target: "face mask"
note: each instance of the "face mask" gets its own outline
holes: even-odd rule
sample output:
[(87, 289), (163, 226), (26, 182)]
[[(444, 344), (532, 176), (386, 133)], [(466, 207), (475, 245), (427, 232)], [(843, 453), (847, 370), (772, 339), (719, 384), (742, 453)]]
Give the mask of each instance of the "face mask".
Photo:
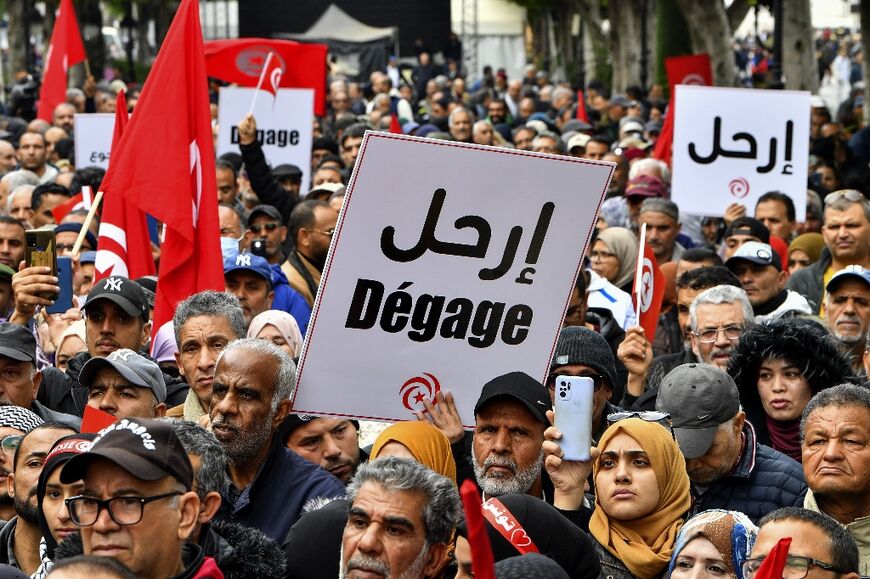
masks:
[(233, 255), (239, 251), (239, 245), (240, 239), (229, 237), (220, 237), (221, 247), (223, 257), (227, 257), (229, 255)]

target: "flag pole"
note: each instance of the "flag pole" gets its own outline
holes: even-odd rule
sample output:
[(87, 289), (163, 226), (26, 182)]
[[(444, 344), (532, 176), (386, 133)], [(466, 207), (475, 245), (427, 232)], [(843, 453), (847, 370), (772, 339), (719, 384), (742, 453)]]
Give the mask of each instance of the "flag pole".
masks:
[(639, 247), (637, 261), (637, 267), (635, 281), (635, 308), (637, 323), (640, 323), (641, 303), (641, 292), (643, 264), (645, 250), (646, 224), (642, 222), (641, 226)]
[(98, 207), (102, 199), (103, 195), (103, 191), (98, 191), (95, 197), (77, 238), (72, 251), (72, 256), (74, 260), (78, 257), (81, 246)]
[(251, 104), (248, 114), (253, 114), (254, 109), (257, 98), (265, 78), (265, 76), (272, 58), (273, 54), (271, 50), (267, 55), (253, 98)]

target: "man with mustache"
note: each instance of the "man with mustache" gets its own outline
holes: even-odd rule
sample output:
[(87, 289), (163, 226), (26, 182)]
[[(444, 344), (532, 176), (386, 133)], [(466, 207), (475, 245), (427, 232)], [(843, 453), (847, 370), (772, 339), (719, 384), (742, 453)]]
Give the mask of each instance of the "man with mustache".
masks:
[(229, 343), (217, 359), (210, 403), (210, 415), (213, 433), (224, 448), (229, 462), (228, 472), (230, 483), (224, 494), (217, 520), (229, 520), (259, 529), (271, 538), (282, 543), (290, 528), (301, 515), (303, 506), (311, 499), (343, 496), (346, 488), (338, 479), (284, 447), (276, 432), (290, 410), (290, 395), (295, 387), (296, 367), (292, 360), (282, 349), (268, 341), (259, 339), (242, 339)]
[(788, 272), (782, 270), (780, 256), (766, 243), (750, 241), (741, 245), (725, 265), (740, 280), (754, 311), (756, 323), (764, 323), (780, 318), (801, 315), (811, 315), (812, 311), (806, 299), (796, 292), (784, 288), (788, 277)]
[(13, 500), (7, 489), (7, 477), (12, 472), (14, 455), (23, 436), (44, 422), (39, 416), (28, 410), (17, 406), (0, 406), (0, 520), (11, 520), (15, 515)]
[(849, 356), (852, 367), (859, 375), (863, 370), (863, 360), (865, 356), (867, 335), (870, 330), (870, 271), (859, 265), (850, 265), (835, 274), (826, 286), (825, 309), (824, 318), (828, 330), (837, 341), (840, 351)]
[(653, 251), (659, 266), (670, 261), (678, 261), (685, 249), (677, 240), (681, 227), (678, 206), (667, 199), (652, 197), (644, 200), (640, 208), (639, 219), (639, 224), (647, 224), (646, 241)]
[(699, 361), (716, 366), (720, 369), (725, 370), (735, 346), (746, 329), (753, 321), (753, 310), (745, 292), (739, 288), (724, 285), (711, 288), (696, 296), (690, 307), (690, 316), (692, 349)]
[(291, 414), (282, 424), (278, 432), (286, 447), (312, 463), (317, 464), (346, 484), (350, 483), (359, 465), (368, 459), (368, 455), (359, 446), (358, 421)]
[(713, 508), (741, 511), (756, 522), (769, 512), (781, 507), (802, 505), (806, 487), (800, 465), (788, 456), (757, 442), (754, 428), (740, 407), (737, 385), (726, 372), (706, 364), (684, 364), (671, 371), (661, 382), (656, 400), (656, 410), (670, 414), (675, 437), (685, 458), (694, 498), (691, 515)]
[(73, 429), (57, 423), (46, 423), (36, 427), (24, 436), (16, 453), (12, 472), (8, 476), (6, 482), (7, 491), (13, 499), (14, 508), (17, 516), (8, 521), (0, 532), (0, 563), (15, 567), (30, 575), (37, 571), (41, 563), (39, 548), (42, 532), (39, 525), (39, 509), (36, 498), (38, 480), (45, 460), (53, 444), (64, 436), (75, 433)]

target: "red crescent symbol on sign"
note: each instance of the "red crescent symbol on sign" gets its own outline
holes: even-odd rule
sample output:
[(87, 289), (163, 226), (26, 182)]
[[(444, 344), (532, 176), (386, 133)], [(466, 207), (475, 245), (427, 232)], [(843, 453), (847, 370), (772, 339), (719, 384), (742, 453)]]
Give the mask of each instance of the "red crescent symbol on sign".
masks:
[(440, 383), (436, 377), (429, 373), (424, 373), (420, 376), (416, 376), (406, 381), (400, 389), (400, 393), (404, 407), (413, 412), (424, 410), (423, 400), (428, 400), (434, 403), (434, 397), (441, 389)]

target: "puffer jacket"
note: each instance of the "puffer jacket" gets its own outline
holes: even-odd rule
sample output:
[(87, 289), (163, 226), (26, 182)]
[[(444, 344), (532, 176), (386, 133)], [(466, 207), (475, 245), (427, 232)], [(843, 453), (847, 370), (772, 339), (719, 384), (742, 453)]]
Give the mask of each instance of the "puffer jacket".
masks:
[(278, 543), (268, 537), (257, 529), (229, 522), (215, 522), (204, 525), (201, 530), (199, 543), (205, 555), (213, 558), (227, 579), (282, 579), (285, 575), (285, 558), (284, 553)]
[(801, 465), (789, 457), (769, 447), (757, 443), (754, 428), (747, 420), (743, 429), (745, 443), (740, 459), (731, 473), (717, 480), (698, 496), (697, 489), (693, 487), (694, 500), (691, 515), (710, 509), (718, 508), (743, 512), (756, 524), (765, 515), (772, 511), (783, 507), (802, 506), (807, 489)]

